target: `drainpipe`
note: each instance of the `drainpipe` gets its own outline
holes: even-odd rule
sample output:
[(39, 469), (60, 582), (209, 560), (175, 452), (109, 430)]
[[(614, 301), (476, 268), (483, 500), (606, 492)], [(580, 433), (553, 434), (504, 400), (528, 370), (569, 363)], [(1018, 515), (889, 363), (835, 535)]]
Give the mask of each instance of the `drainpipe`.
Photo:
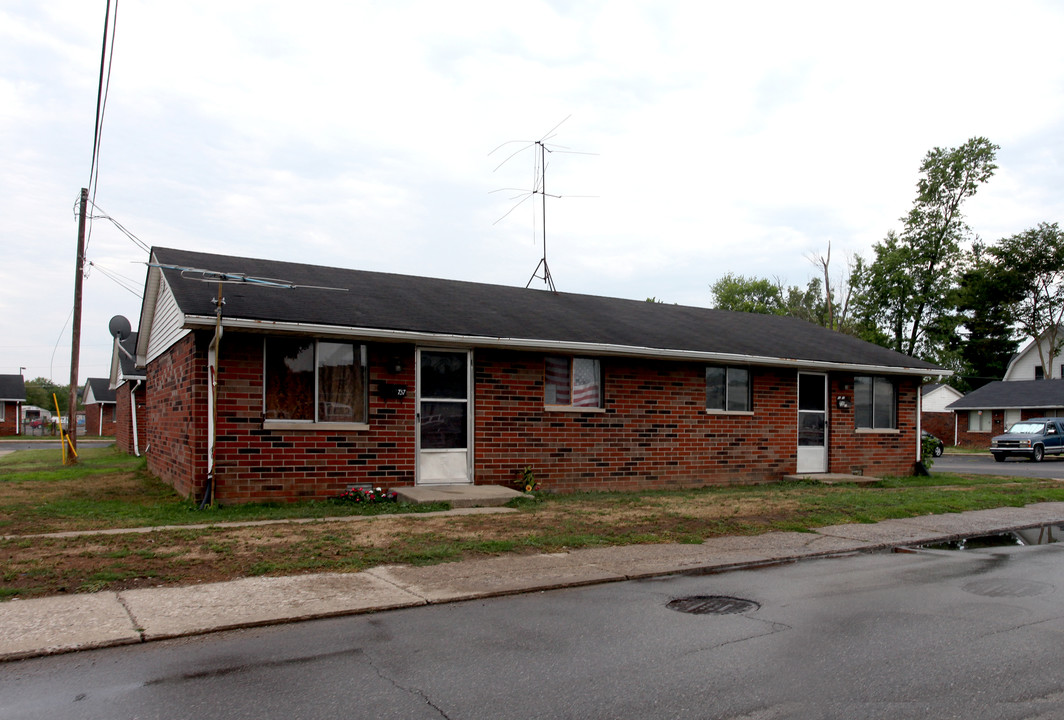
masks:
[(135, 391), (141, 384), (141, 380), (137, 379), (136, 383), (131, 389), (130, 393), (132, 416), (132, 433), (134, 456), (140, 457), (138, 437), (137, 417), (136, 408)]
[(204, 495), (200, 504), (201, 508), (214, 504), (214, 481), (217, 426), (217, 392), (220, 342), (223, 334), (222, 321), (222, 306), (224, 302), (222, 295), (222, 284), (219, 283), (216, 305), (216, 316), (215, 333), (208, 349), (208, 440), (207, 463), (207, 477)]
[(102, 429), (103, 407), (103, 403), (100, 404), (99, 417), (98, 432), (98, 436), (102, 437)]

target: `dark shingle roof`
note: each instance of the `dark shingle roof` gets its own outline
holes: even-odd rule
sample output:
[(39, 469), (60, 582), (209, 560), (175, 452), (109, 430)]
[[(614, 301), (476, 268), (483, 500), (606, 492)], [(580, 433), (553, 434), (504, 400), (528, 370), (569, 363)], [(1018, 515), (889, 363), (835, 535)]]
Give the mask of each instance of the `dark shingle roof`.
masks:
[[(86, 388), (91, 387), (93, 397), (97, 403), (116, 403), (115, 391), (109, 388), (109, 378), (88, 378), (86, 382)], [(82, 396), (85, 397), (84, 391)]]
[(991, 382), (971, 392), (947, 406), (948, 410), (1003, 409), (1032, 408), (1036, 409), (1049, 408), (1064, 408), (1064, 379), (1054, 380), (1002, 381)]
[(0, 375), (0, 401), (25, 401), (26, 398), (24, 381), (21, 375)]
[[(294, 284), (346, 288), (347, 292), (302, 288), (293, 290), (262, 287), (247, 283), (225, 285), (224, 315), (233, 318), (478, 338), (507, 339), (546, 343), (568, 343), (700, 353), (730, 354), (742, 357), (934, 371), (938, 366), (790, 317), (753, 314), (512, 287), (236, 257), (155, 247), (153, 256), (160, 265), (186, 267), (284, 280)], [(214, 317), (214, 285), (185, 277), (173, 267), (162, 269), (181, 311), (187, 315)]]

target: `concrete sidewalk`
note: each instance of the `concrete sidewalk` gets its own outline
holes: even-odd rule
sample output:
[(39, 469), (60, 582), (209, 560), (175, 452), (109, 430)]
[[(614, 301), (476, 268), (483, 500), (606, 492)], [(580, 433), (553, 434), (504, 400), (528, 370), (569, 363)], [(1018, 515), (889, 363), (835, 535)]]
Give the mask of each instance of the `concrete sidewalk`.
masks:
[(438, 603), (679, 573), (708, 573), (802, 559), (879, 550), (1064, 523), (1064, 501), (953, 514), (927, 516), (869, 524), (849, 524), (822, 528), (812, 533), (776, 532), (761, 535), (713, 538), (698, 545), (642, 545), (574, 550), (569, 552), (533, 555), (511, 555), (425, 567), (383, 566), (359, 573), (247, 578), (221, 583), (49, 597), (0, 603), (0, 660), (9, 660), (248, 627)]

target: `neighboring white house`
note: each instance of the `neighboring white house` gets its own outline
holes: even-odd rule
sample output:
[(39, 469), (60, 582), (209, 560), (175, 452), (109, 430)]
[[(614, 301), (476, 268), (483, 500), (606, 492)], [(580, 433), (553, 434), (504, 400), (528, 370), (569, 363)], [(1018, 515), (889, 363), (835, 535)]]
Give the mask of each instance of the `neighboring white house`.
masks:
[[(1009, 381), (1042, 380), (1047, 378), (1056, 379), (1064, 378), (1064, 353), (1060, 347), (1051, 347), (1047, 338), (1048, 330), (1039, 337), (1038, 343), (1032, 340), (1018, 353), (1013, 357), (1007, 369), (1003, 381)], [(1064, 341), (1064, 326), (1057, 328), (1057, 343)], [(1051, 368), (1051, 372), (1046, 372), (1043, 366), (1043, 362)], [(1039, 343), (1042, 347), (1043, 353), (1039, 354)]]
[(952, 412), (946, 408), (948, 405), (964, 396), (964, 394), (951, 386), (940, 383), (933, 383), (922, 386), (922, 412)]

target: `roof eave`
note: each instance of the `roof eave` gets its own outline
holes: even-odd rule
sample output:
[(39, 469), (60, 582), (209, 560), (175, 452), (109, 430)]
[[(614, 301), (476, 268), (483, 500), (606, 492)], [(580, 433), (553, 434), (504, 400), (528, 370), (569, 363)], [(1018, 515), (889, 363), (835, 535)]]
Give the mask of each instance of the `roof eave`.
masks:
[[(950, 370), (807, 360), (792, 358), (754, 356), (748, 355), (569, 341), (557, 341), (523, 338), (460, 335), (372, 328), (258, 320), (242, 318), (223, 318), (222, 326), (229, 329), (282, 332), (328, 336), (340, 336), (446, 346), (469, 346), (524, 350), (544, 350), (556, 352), (680, 360), (692, 360), (765, 366), (776, 366), (906, 375), (947, 377), (953, 374)], [(213, 328), (217, 320), (215, 316), (186, 315), (182, 326), (189, 329), (202, 329)]]

